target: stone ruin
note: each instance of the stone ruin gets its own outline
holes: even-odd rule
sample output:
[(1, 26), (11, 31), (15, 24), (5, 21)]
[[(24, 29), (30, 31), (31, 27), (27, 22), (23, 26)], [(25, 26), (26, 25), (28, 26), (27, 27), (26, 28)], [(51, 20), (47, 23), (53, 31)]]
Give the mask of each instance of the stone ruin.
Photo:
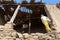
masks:
[[(42, 13), (43, 14), (48, 17), (47, 11), (45, 10), (45, 6), (46, 4), (42, 3), (42, 2), (34, 3), (34, 1), (31, 1), (30, 3), (27, 3), (25, 0), (22, 2), (22, 4), (19, 3), (17, 4), (13, 2), (13, 0), (10, 3), (8, 1), (4, 1), (2, 0), (2, 1), (0, 1), (0, 3), (2, 5), (2, 7), (0, 7), (0, 12), (1, 14), (0, 14), (1, 17), (0, 17), (0, 23), (1, 25), (0, 25), (0, 40), (60, 40), (60, 33), (55, 31), (57, 31), (52, 29), (52, 27), (55, 27), (56, 26), (56, 24), (55, 25), (53, 24), (53, 20), (50, 26), (51, 26), (52, 31), (48, 33), (46, 33), (46, 30), (44, 29), (44, 25), (41, 23), (41, 19), (40, 18)], [(18, 8), (25, 7), (26, 9), (25, 9), (23, 11)], [(49, 14), (49, 17), (52, 20)], [(25, 10), (28, 9), (28, 10)], [(13, 13), (15, 13), (13, 14)], [(5, 18), (7, 18), (5, 19)], [(3, 1), (3, 2), (2, 2)]]

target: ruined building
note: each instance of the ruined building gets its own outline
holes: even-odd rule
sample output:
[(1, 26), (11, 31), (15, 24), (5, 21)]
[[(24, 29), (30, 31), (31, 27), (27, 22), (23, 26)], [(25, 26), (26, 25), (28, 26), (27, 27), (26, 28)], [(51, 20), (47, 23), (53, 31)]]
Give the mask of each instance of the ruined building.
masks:
[[(60, 28), (59, 22), (60, 22), (59, 16), (60, 18), (60, 13), (59, 15), (60, 12), (60, 8), (59, 10), (60, 6), (59, 7), (60, 4), (56, 5), (55, 4), (51, 5), (52, 4), (46, 4), (42, 2), (42, 0), (39, 2), (35, 2), (35, 0), (31, 0), (29, 3), (25, 0), (24, 0), (20, 3), (16, 3), (12, 0), (0, 0), (0, 31), (1, 35), (0, 36), (0, 40), (5, 40), (3, 39), (10, 40), (8, 39), (13, 40), (60, 40), (60, 35), (59, 37), (60, 33), (59, 34), (60, 30), (59, 28)], [(51, 32), (47, 33), (44, 25), (41, 20), (41, 16), (42, 14), (50, 19), (51, 19), (51, 24), (49, 25), (51, 29)], [(56, 30), (53, 30), (53, 28), (55, 28), (56, 26)]]

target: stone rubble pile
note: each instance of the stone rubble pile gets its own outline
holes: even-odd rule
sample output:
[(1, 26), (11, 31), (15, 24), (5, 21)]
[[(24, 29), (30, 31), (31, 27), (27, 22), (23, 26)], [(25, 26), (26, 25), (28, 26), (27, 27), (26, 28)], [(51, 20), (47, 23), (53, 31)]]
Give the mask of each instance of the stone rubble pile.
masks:
[[(60, 40), (60, 33), (57, 33), (57, 32), (46, 33), (44, 34), (44, 33), (31, 33), (30, 35), (29, 33), (24, 33), (22, 34), (22, 33), (19, 33), (15, 31), (13, 28), (9, 27), (9, 26), (11, 26), (10, 24), (9, 26), (6, 26), (6, 25), (5, 26), (0, 26), (0, 40)], [(6, 26), (6, 27), (5, 26)]]
[(55, 33), (57, 34), (53, 33), (55, 34), (51, 33), (45, 33), (47, 34), (39, 33), (30, 33), (32, 34), (24, 33), (24, 34), (16, 32), (17, 31), (9, 30), (10, 31), (6, 30), (0, 30), (0, 40), (60, 40), (60, 33)]

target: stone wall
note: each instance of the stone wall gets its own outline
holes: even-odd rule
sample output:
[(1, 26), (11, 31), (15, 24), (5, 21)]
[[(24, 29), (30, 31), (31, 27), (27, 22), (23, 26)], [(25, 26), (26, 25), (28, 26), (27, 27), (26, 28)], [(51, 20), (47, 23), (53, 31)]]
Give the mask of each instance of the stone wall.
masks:
[(47, 10), (48, 10), (48, 14), (51, 16), (53, 23), (53, 25), (55, 25), (58, 33), (59, 31), (60, 33), (60, 9), (55, 6), (57, 5), (52, 4), (54, 5), (49, 4), (51, 5), (47, 4), (45, 5)]

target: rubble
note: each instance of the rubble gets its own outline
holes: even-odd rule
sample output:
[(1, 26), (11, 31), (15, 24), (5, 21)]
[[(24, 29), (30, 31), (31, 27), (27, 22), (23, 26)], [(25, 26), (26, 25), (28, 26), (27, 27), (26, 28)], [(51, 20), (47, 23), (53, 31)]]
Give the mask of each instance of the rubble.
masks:
[[(42, 33), (30, 33), (32, 34), (26, 33), (21, 34), (23, 33), (19, 33), (14, 30), (13, 29), (9, 24), (7, 25), (11, 27), (3, 26), (0, 28), (0, 40), (60, 40), (60, 33), (53, 32), (49, 33), (44, 33), (46, 34)], [(2, 29), (2, 30), (1, 31), (1, 29)]]
[[(53, 33), (44, 33), (46, 34), (40, 33), (30, 33), (32, 34), (25, 33), (21, 34), (23, 33), (19, 33), (14, 30), (6, 31), (8, 30), (3, 30), (1, 31), (0, 29), (0, 40), (4, 40), (2, 39), (7, 40), (59, 40), (60, 39), (60, 35), (59, 37), (60, 33), (55, 33), (57, 34)], [(17, 37), (18, 34), (18, 39)]]
[[(0, 16), (2, 17), (0, 19), (1, 22), (0, 22), (0, 24), (4, 24), (4, 25), (0, 25), (0, 40), (60, 40), (60, 33), (58, 33), (54, 31), (50, 32), (50, 33), (45, 33), (45, 30), (38, 30), (39, 31), (39, 33), (38, 32), (34, 33), (35, 29), (32, 30), (33, 33), (25, 33), (23, 32), (23, 34), (21, 32), (18, 32), (15, 30), (13, 29), (13, 27), (15, 24), (18, 25), (19, 28), (22, 27), (21, 25), (23, 25), (23, 28), (28, 28), (28, 25), (29, 27), (33, 27), (33, 28), (36, 27), (36, 29), (41, 29), (42, 28), (43, 29), (42, 27), (43, 27), (43, 24), (42, 23), (40, 23), (42, 21), (40, 20), (40, 16), (41, 14), (47, 15), (47, 17), (49, 17), (50, 18), (49, 15), (47, 14), (48, 13), (47, 10), (45, 10), (45, 6), (47, 7), (48, 10), (50, 15), (50, 13), (54, 20), (53, 21), (55, 20), (56, 21), (56, 23), (54, 22), (52, 23), (54, 27), (51, 27), (52, 29), (56, 30), (57, 26), (60, 28), (60, 27), (58, 23), (59, 20), (58, 19), (60, 18), (60, 15), (59, 14), (56, 14), (56, 12), (60, 13), (58, 9), (56, 7), (55, 5), (50, 5), (48, 6), (48, 5), (46, 5), (43, 3), (40, 2), (39, 3), (37, 2), (37, 3), (34, 3), (34, 0), (31, 0), (31, 2), (30, 3), (26, 3), (26, 1), (22, 2), (22, 5), (19, 4), (17, 4), (16, 3), (14, 4), (13, 0), (10, 1), (10, 3), (7, 2), (8, 2), (3, 0), (3, 1), (1, 1), (2, 4), (1, 5), (3, 5), (3, 9), (0, 8), (1, 11), (0, 11), (0, 13), (2, 13)], [(26, 13), (21, 11), (21, 10), (19, 10), (21, 7), (25, 7), (24, 11), (26, 11)], [(57, 19), (58, 21), (55, 20), (53, 15), (55, 14), (55, 16), (58, 15)], [(4, 15), (8, 18), (10, 19), (5, 20), (5, 18)], [(13, 12), (11, 10), (12, 7), (14, 10), (13, 11), (16, 11), (14, 12), (14, 15)], [(5, 21), (10, 20), (9, 22), (6, 23), (6, 24), (4, 24), (5, 23)], [(9, 16), (12, 16), (11, 20), (8, 16), (8, 14)], [(42, 33), (40, 33), (41, 31), (44, 31), (44, 33), (42, 32)], [(35, 5), (35, 4), (39, 4), (39, 5)], [(54, 14), (52, 15), (52, 11)], [(25, 10), (27, 8), (28, 10)], [(7, 4), (5, 4), (7, 2)], [(3, 4), (5, 4), (4, 6)], [(27, 4), (29, 4), (28, 6)], [(17, 7), (17, 5), (19, 6)], [(18, 8), (16, 9), (16, 7)], [(17, 17), (17, 15), (19, 16)], [(14, 20), (16, 21), (14, 22)], [(58, 31), (60, 31), (60, 29)], [(25, 3), (26, 3), (26, 6)], [(13, 16), (12, 16), (13, 13)], [(17, 20), (16, 17), (17, 17)], [(58, 24), (58, 25), (55, 24)], [(41, 27), (41, 28), (38, 28)], [(7, 5), (7, 4), (9, 4)], [(40, 4), (42, 4), (40, 5)], [(3, 9), (5, 9), (3, 10)], [(18, 12), (18, 11), (20, 11)], [(4, 15), (3, 14), (4, 13)], [(42, 13), (40, 14), (40, 13)], [(4, 21), (2, 22), (2, 21)], [(19, 21), (17, 22), (17, 21)], [(28, 21), (30, 21), (28, 22)], [(16, 23), (14, 24), (14, 23)], [(34, 23), (36, 23), (34, 24)], [(37, 24), (39, 24), (37, 25)], [(32, 25), (34, 25), (32, 26)], [(2, 2), (3, 2), (3, 3)], [(11, 2), (12, 2), (12, 3)], [(10, 5), (11, 4), (11, 5)], [(15, 4), (16, 4), (16, 5)], [(15, 5), (15, 6), (14, 6)], [(31, 6), (32, 5), (32, 6)], [(40, 7), (39, 6), (40, 6)], [(55, 7), (55, 8), (54, 7)], [(16, 9), (16, 10), (15, 9)], [(57, 11), (56, 10), (57, 10)], [(53, 11), (54, 11), (54, 12)], [(30, 13), (29, 12), (30, 12)], [(1, 15), (2, 15), (2, 16)], [(16, 20), (15, 19), (16, 19)], [(3, 22), (4, 22), (4, 23)], [(14, 23), (13, 22), (14, 22)], [(18, 29), (18, 28), (17, 28)], [(24, 29), (23, 29), (24, 30)], [(30, 31), (30, 30), (29, 30)]]

